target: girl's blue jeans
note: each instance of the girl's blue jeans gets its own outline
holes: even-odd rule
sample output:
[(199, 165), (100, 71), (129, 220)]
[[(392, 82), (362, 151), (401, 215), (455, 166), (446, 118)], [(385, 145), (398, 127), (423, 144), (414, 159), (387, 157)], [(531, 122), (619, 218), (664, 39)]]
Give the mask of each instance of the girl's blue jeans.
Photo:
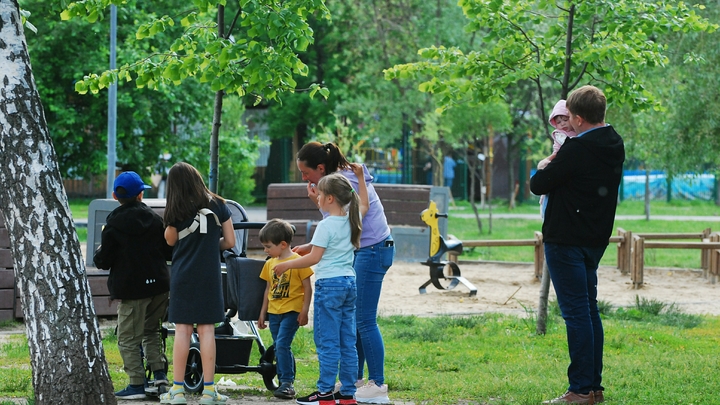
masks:
[(268, 314), (269, 326), (275, 348), (276, 364), (277, 374), (279, 382), (286, 382), (293, 383), (295, 379), (294, 357), (290, 346), (299, 327), (298, 321), (297, 321), (299, 313), (293, 311), (282, 314)]
[(570, 362), (567, 372), (569, 383), (568, 391), (585, 394), (591, 391), (602, 390), (602, 379), (604, 332), (597, 305), (597, 269), (606, 247), (584, 247), (565, 245), (554, 243), (544, 243), (545, 254), (551, 279), (555, 289), (560, 310), (565, 321)]
[(384, 382), (384, 363), (385, 351), (383, 339), (377, 323), (377, 313), (379, 300), (384, 277), (392, 264), (395, 254), (395, 246), (387, 246), (393, 239), (389, 238), (385, 241), (356, 250), (353, 268), (356, 272), (358, 294), (356, 308), (358, 366), (357, 367), (357, 380), (363, 379), (363, 375), (365, 362), (367, 362), (368, 372), (368, 379), (381, 386)]
[(347, 276), (321, 279), (315, 280), (314, 305), (314, 338), (319, 364), (319, 376), (317, 387), (319, 391), (325, 393), (333, 391), (339, 369), (339, 379), (342, 384), (341, 395), (354, 395), (356, 390), (355, 383), (357, 363), (355, 309), (357, 294), (355, 277)]

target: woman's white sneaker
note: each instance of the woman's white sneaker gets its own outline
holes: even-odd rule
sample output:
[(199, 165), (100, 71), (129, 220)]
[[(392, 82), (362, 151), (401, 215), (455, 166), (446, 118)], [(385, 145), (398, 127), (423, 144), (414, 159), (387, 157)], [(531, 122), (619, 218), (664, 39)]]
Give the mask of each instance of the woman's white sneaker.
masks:
[(391, 404), (388, 395), (388, 388), (386, 384), (379, 386), (372, 380), (371, 380), (357, 390), (355, 396), (358, 403), (381, 404)]
[[(358, 380), (355, 382), (356, 389), (358, 389), (365, 385), (366, 383), (365, 378)], [(340, 390), (342, 386), (342, 383), (338, 381), (335, 385), (333, 391), (333, 393), (338, 393)]]

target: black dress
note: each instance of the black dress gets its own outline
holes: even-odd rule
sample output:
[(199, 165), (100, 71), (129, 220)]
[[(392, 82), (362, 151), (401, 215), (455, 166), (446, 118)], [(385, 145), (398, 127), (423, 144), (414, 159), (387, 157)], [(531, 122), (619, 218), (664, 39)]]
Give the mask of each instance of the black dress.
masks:
[[(173, 252), (170, 287), (169, 322), (181, 324), (214, 324), (224, 320), (224, 306), (220, 265), (220, 255), (219, 240), (222, 235), (222, 224), (231, 217), (231, 212), (225, 204), (212, 200), (209, 209), (216, 214), (221, 225), (217, 225), (212, 215), (207, 217), (207, 233), (201, 233), (199, 227), (196, 231), (177, 241)], [(194, 217), (172, 225), (180, 232), (192, 224)]]

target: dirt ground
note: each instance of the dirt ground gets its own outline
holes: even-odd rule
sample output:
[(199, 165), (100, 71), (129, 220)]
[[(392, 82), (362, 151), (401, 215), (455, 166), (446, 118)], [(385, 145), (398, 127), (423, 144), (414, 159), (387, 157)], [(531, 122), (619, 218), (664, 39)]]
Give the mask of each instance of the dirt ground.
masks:
[[(440, 290), (431, 285), (426, 288), (427, 294), (419, 294), (418, 289), (429, 277), (428, 267), (418, 263), (397, 263), (390, 270), (383, 285), (379, 311), (380, 315), (411, 314), (422, 316), (449, 314), (477, 314), (487, 312), (523, 314), (529, 309), (538, 310), (540, 282), (534, 278), (533, 264), (477, 263), (459, 265), (462, 275), (478, 289), (477, 296), (469, 297), (469, 290), (460, 283), (452, 290)], [(616, 268), (604, 267), (599, 269), (598, 298), (617, 306), (633, 305), (636, 296), (676, 304), (684, 313), (720, 315), (720, 302), (717, 298), (720, 287), (704, 278), (701, 271), (682, 269), (645, 269), (643, 288), (634, 290), (629, 275), (622, 275)], [(554, 299), (554, 292), (551, 286), (549, 299)]]

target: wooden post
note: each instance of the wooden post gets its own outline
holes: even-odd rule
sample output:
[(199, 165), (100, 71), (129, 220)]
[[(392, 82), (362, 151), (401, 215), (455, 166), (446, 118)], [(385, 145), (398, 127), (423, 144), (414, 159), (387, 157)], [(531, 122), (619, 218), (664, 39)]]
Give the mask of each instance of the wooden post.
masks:
[(621, 274), (624, 274), (624, 266), (625, 268), (623, 253), (625, 244), (629, 242), (624, 238), (625, 230), (618, 227), (617, 232), (618, 236), (622, 238), (617, 244), (617, 267), (621, 272)]
[(536, 279), (542, 280), (543, 275), (544, 257), (544, 253), (543, 236), (541, 232), (537, 231), (535, 233), (536, 243), (534, 247), (534, 274)]
[[(712, 249), (707, 251), (708, 255), (707, 259), (709, 264), (708, 267), (710, 275), (710, 280), (712, 284), (716, 283), (719, 275), (720, 259), (720, 249)], [(710, 242), (720, 242), (720, 233), (716, 232), (709, 235)]]
[(632, 231), (625, 231), (624, 237), (626, 242), (624, 246), (623, 256), (624, 258), (624, 269), (621, 269), (622, 274), (628, 275), (632, 272), (633, 266), (632, 255), (633, 257), (633, 245), (632, 243), (633, 235)]
[[(710, 267), (711, 254), (711, 250), (701, 249), (701, 267), (703, 270), (704, 277), (707, 278)], [(714, 241), (710, 238), (711, 236), (711, 230), (712, 229), (708, 228), (702, 231), (701, 241)]]
[(635, 289), (641, 288), (643, 283), (644, 257), (644, 238), (640, 237), (636, 235), (633, 235), (632, 242), (633, 246), (632, 253), (632, 260), (631, 278)]

